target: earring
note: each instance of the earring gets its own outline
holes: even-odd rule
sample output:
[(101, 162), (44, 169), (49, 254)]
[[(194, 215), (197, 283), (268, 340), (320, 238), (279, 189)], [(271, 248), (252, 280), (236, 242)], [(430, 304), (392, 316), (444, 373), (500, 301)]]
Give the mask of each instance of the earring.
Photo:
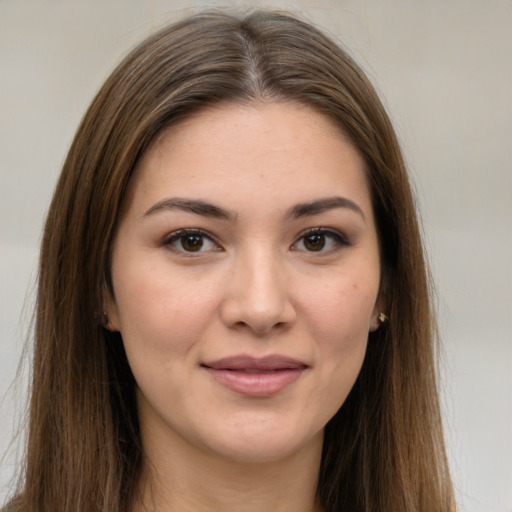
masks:
[(382, 312), (378, 314), (378, 319), (381, 324), (386, 323), (389, 319), (389, 317), (385, 314)]
[(116, 330), (108, 318), (108, 314), (105, 312), (103, 312), (101, 316), (101, 324), (104, 328), (110, 332), (115, 332)]

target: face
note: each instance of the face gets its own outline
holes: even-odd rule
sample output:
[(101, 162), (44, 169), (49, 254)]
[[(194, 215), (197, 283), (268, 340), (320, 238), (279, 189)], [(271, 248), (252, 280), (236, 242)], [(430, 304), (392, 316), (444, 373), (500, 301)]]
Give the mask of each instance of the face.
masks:
[(312, 446), (321, 447), (323, 428), (343, 403), (355, 381), (364, 359), (369, 331), (377, 327), (380, 273), (379, 250), (369, 191), (361, 156), (329, 119), (308, 108), (290, 104), (269, 104), (249, 106), (228, 105), (204, 111), (163, 134), (145, 153), (131, 181), (112, 247), (113, 296), (107, 298), (107, 311), (113, 328), (120, 331), (137, 386), (137, 398), (143, 443), (173, 446), (237, 461), (267, 461), (281, 459)]

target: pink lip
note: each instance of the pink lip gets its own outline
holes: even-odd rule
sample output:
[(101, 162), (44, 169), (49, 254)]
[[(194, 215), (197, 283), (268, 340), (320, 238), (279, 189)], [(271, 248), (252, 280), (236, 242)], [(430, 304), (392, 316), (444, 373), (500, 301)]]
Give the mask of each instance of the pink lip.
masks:
[(299, 378), (308, 367), (304, 362), (282, 356), (272, 356), (261, 358), (241, 355), (225, 358), (201, 364), (217, 382), (231, 390), (247, 396), (258, 397), (263, 397), (275, 394), (289, 386)]

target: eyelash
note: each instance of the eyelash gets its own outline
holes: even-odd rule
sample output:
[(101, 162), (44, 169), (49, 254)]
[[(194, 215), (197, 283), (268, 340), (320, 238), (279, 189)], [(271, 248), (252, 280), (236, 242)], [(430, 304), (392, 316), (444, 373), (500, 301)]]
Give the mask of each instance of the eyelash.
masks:
[[(162, 241), (161, 245), (169, 248), (175, 252), (189, 256), (193, 256), (211, 250), (218, 251), (222, 251), (222, 249), (212, 236), (200, 229), (183, 228), (173, 232), (166, 236)], [(301, 233), (296, 242), (291, 246), (292, 250), (298, 250), (313, 254), (318, 253), (329, 253), (337, 251), (342, 247), (346, 247), (351, 245), (347, 238), (339, 232), (323, 228), (314, 228)], [(323, 237), (314, 243), (320, 243), (318, 250), (314, 249), (296, 249), (300, 243), (305, 244), (305, 240), (309, 237)], [(196, 237), (200, 240), (199, 251), (187, 250), (183, 245), (188, 237)], [(215, 245), (215, 249), (210, 249), (202, 250), (205, 242)], [(331, 246), (325, 249), (326, 241), (326, 237), (331, 239)], [(174, 245), (180, 243), (180, 248)]]
[[(298, 239), (292, 246), (292, 248), (296, 248), (299, 243), (303, 244), (308, 237), (323, 237), (323, 242), (319, 249), (320, 250), (315, 250), (301, 249), (305, 252), (313, 254), (318, 253), (330, 253), (335, 252), (342, 247), (347, 247), (351, 245), (347, 238), (342, 234), (334, 230), (323, 228), (313, 228), (302, 233)], [(332, 241), (332, 246), (324, 249), (326, 243), (324, 238), (330, 238)]]
[[(200, 238), (201, 242), (199, 249), (202, 249), (205, 239), (215, 246), (214, 251), (221, 251), (222, 249), (216, 241), (209, 235), (205, 232), (199, 229), (180, 229), (171, 233), (164, 238), (161, 245), (167, 247), (175, 252), (189, 256), (193, 256), (206, 251), (198, 250), (196, 251), (184, 249), (183, 245), (187, 237), (196, 237)], [(174, 243), (180, 243), (181, 247), (174, 247)]]

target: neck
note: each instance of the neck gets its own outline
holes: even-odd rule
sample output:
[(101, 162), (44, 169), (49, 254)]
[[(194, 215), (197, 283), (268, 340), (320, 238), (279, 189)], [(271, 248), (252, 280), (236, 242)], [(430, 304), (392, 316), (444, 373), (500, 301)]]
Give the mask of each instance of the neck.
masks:
[(209, 512), (221, 510), (225, 512), (260, 512), (267, 509), (276, 512), (292, 511), (297, 512), (321, 512), (316, 496), (321, 454), (322, 436), (318, 436), (312, 443), (295, 453), (281, 460), (260, 462), (244, 462), (222, 459), (210, 453), (199, 452), (192, 447), (186, 447), (196, 453), (183, 453), (183, 447), (174, 446), (172, 452), (168, 450), (146, 450), (146, 458), (139, 487), (138, 500), (132, 512), (169, 512), (173, 511), (188, 512)]

